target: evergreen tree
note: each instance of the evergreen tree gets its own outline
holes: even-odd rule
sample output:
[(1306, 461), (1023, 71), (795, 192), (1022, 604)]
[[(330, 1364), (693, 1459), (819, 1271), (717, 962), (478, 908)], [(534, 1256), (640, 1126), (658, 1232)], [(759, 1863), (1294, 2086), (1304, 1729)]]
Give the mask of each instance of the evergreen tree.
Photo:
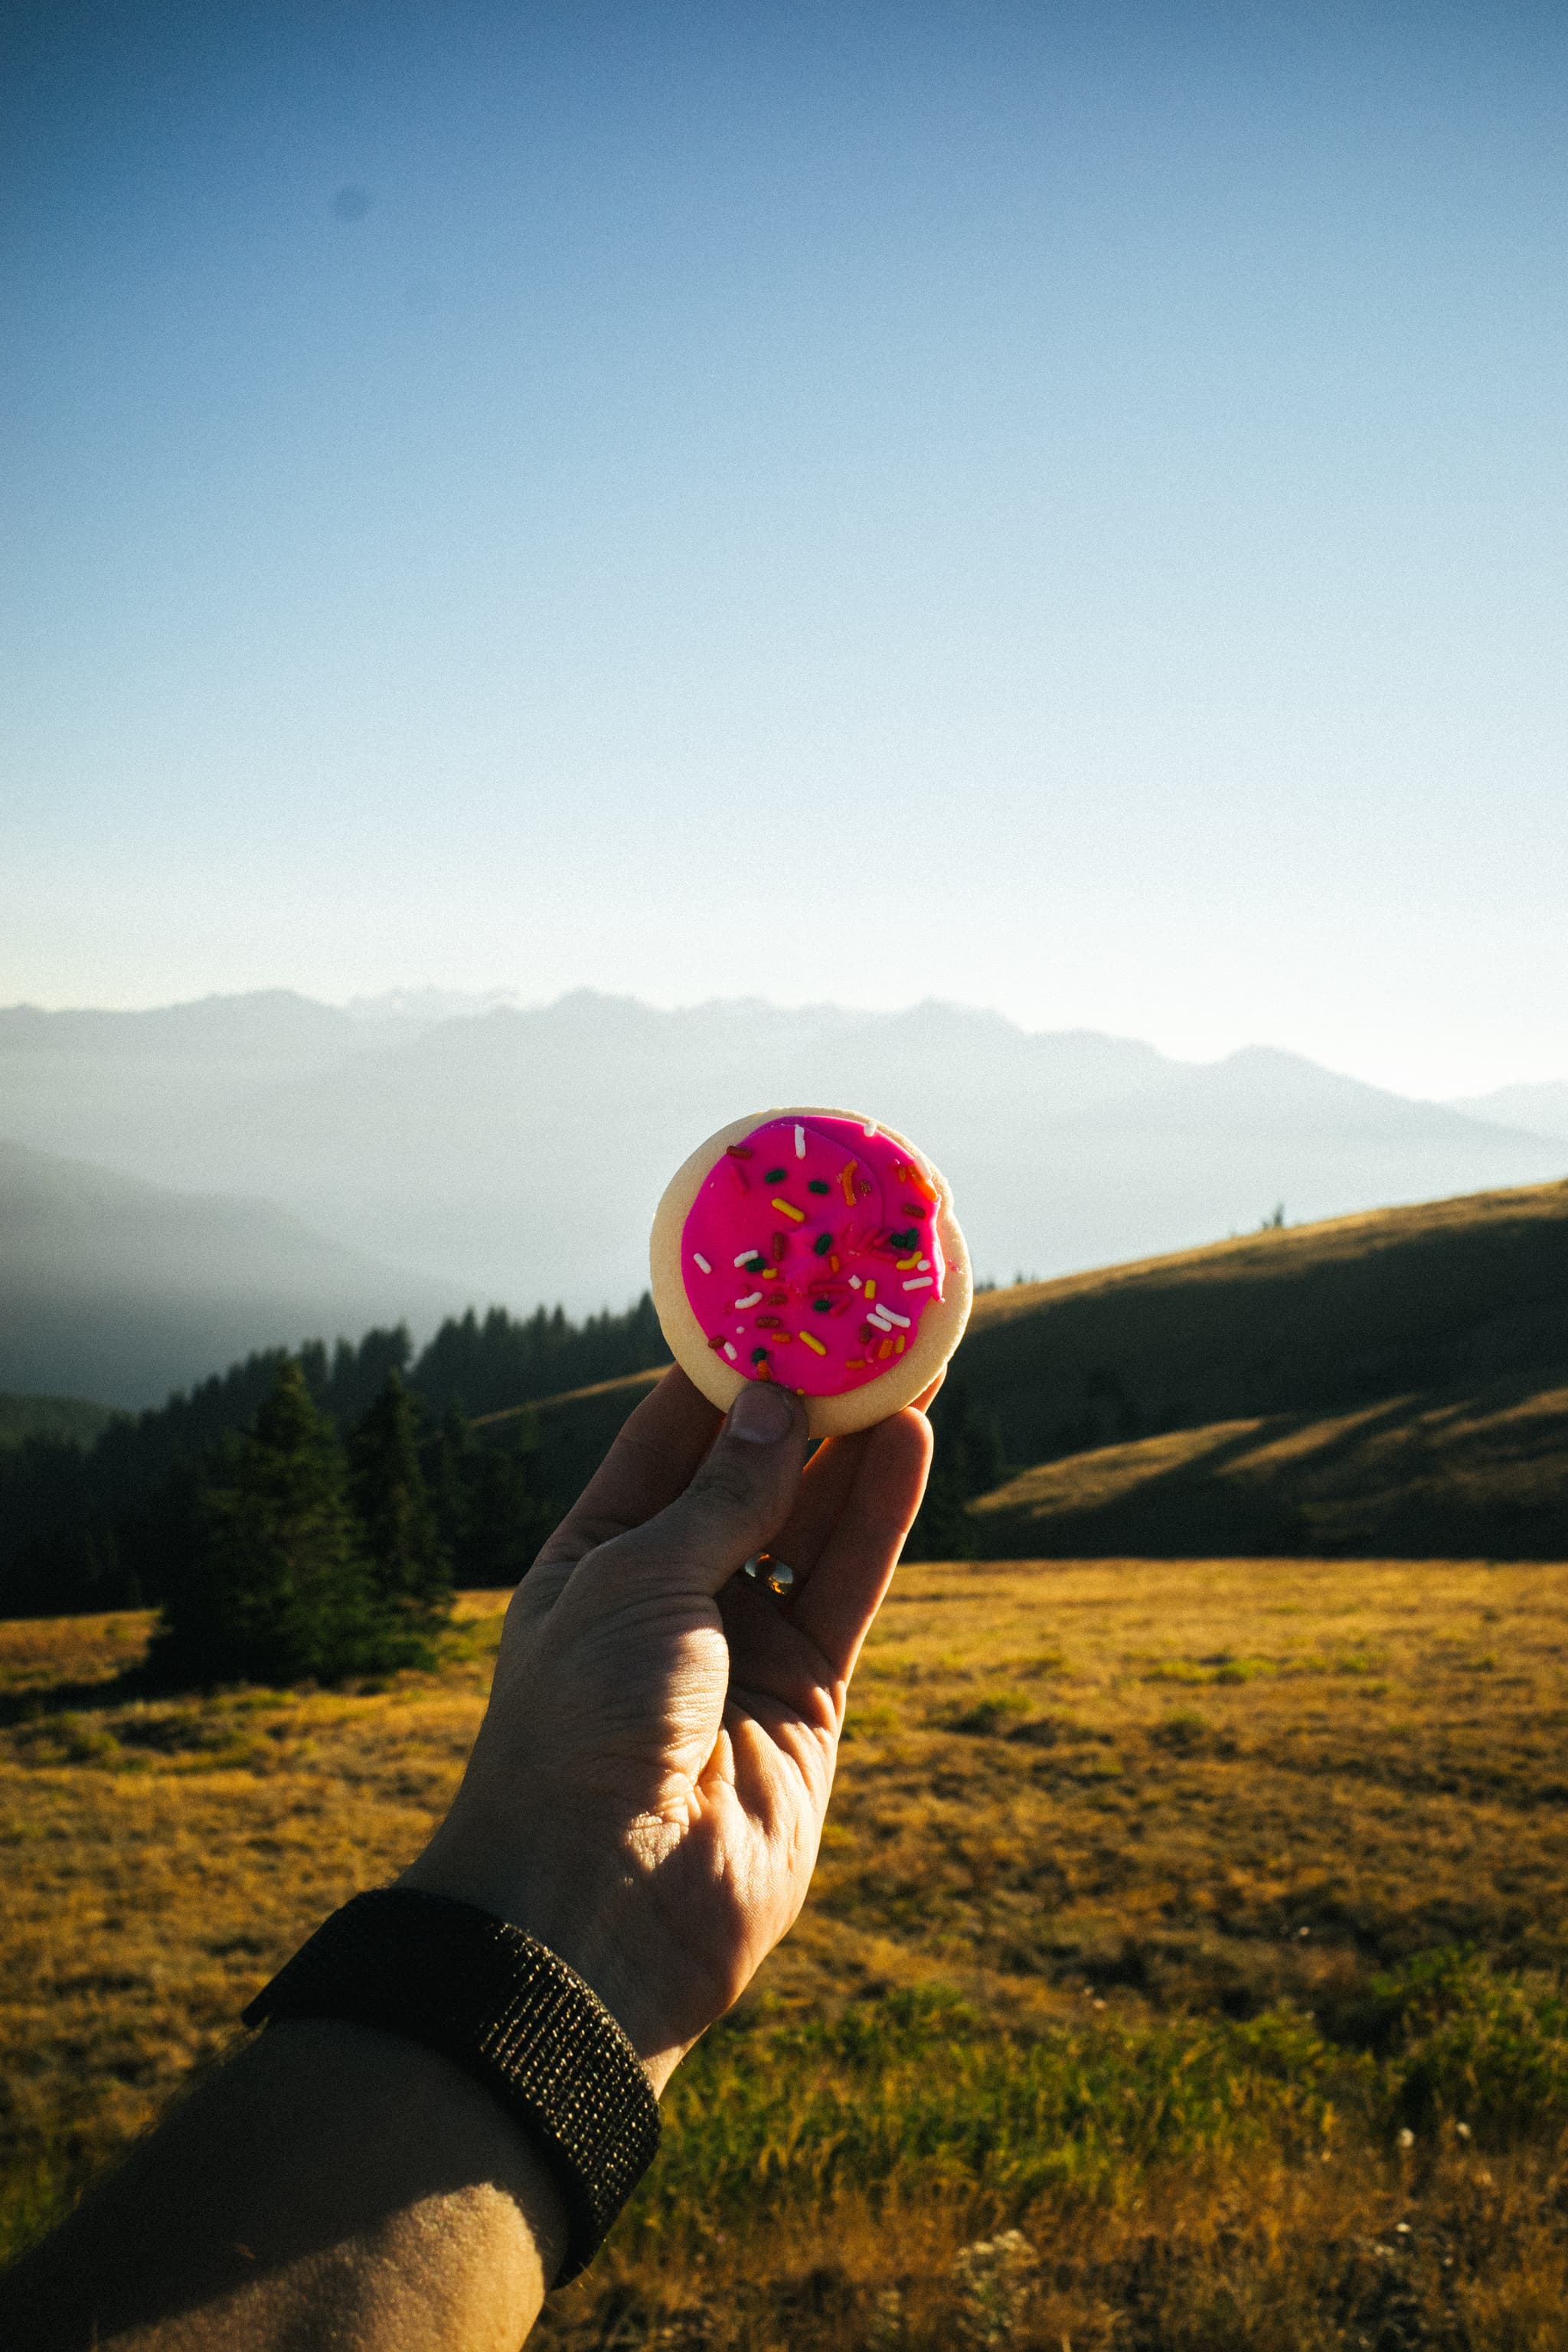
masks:
[(197, 1490), (191, 1554), (172, 1581), (152, 1660), (155, 1672), (202, 1685), (242, 1679), (286, 1684), (307, 1678), (326, 1682), (428, 1660), (429, 1654), (379, 1593), (348, 1500), (342, 1451), (331, 1425), (313, 1403), (300, 1364), (285, 1358), (250, 1427), (211, 1458)]
[(452, 1592), (452, 1564), (442, 1539), (421, 1463), (416, 1406), (396, 1367), (390, 1370), (376, 1399), (349, 1441), (350, 1497), (360, 1525), (377, 1594), (399, 1611), (407, 1622), (433, 1626), (449, 1614)]
[(906, 1556), (913, 1559), (973, 1558), (975, 1548), (975, 1528), (966, 1507), (969, 1501), (1000, 1484), (1004, 1473), (1000, 1438), (994, 1415), (975, 1410), (964, 1383), (950, 1380), (933, 1404), (931, 1415), (935, 1444), (931, 1474), (921, 1507), (906, 1546)]

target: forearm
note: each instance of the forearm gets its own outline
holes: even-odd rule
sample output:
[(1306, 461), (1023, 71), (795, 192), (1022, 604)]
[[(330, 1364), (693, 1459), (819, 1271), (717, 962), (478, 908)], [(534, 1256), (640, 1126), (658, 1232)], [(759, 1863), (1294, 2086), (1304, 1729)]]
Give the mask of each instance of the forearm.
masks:
[(36, 2352), (514, 2352), (531, 2326), (565, 2247), (565, 2221), (549, 2172), (488, 2090), (419, 2044), (358, 2026), (303, 2020), (272, 2026), (189, 2099), (48, 2242), (0, 2284), (0, 2341)]

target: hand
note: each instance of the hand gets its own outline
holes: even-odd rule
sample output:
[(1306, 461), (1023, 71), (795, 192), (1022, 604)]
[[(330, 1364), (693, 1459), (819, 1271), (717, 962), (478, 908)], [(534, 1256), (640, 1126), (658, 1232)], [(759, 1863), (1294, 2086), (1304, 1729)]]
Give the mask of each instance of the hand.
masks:
[[(799, 1912), (816, 1860), (852, 1671), (922, 1495), (931, 1442), (922, 1412), (908, 1408), (872, 1430), (822, 1444), (805, 1471), (805, 1413), (784, 1388), (749, 1384), (724, 1422), (676, 1368), (631, 1416), (605, 1462), (510, 1601), (489, 1708), (452, 1810), (403, 1883), (472, 1901), (526, 1928), (576, 1968), (622, 2023), (659, 2090), (687, 2047), (731, 2004)], [(794, 1567), (797, 1586), (783, 1601), (735, 1572), (764, 1545)]]

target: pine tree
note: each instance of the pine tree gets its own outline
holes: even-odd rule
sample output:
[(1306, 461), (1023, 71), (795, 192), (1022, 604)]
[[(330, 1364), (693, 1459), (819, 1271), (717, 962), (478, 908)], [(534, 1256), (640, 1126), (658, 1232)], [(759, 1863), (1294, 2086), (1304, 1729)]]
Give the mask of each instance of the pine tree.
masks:
[(424, 1661), (428, 1654), (378, 1591), (347, 1496), (342, 1454), (331, 1425), (313, 1403), (300, 1364), (285, 1358), (249, 1429), (210, 1457), (198, 1490), (191, 1552), (171, 1587), (151, 1662), (155, 1672), (179, 1681), (205, 1684), (246, 1679), (286, 1685), (305, 1679), (329, 1682)]
[(361, 1528), (376, 1591), (411, 1625), (431, 1628), (449, 1615), (452, 1594), (451, 1560), (444, 1546), (420, 1458), (416, 1408), (396, 1367), (392, 1368), (377, 1397), (349, 1441), (350, 1497)]

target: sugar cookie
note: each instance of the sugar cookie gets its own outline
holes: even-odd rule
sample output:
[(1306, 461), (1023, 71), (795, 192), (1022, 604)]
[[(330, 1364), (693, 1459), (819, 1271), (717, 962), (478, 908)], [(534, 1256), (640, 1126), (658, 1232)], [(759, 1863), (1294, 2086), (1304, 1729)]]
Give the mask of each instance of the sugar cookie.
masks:
[(693, 1152), (669, 1182), (654, 1218), (650, 1251), (653, 1301), (673, 1357), (713, 1403), (727, 1411), (746, 1379), (774, 1381), (803, 1396), (813, 1436), (839, 1434), (879, 1422), (921, 1393), (949, 1360), (963, 1333), (973, 1297), (969, 1257), (945, 1180), (905, 1137), (847, 1110), (799, 1107), (759, 1113), (721, 1129)]

